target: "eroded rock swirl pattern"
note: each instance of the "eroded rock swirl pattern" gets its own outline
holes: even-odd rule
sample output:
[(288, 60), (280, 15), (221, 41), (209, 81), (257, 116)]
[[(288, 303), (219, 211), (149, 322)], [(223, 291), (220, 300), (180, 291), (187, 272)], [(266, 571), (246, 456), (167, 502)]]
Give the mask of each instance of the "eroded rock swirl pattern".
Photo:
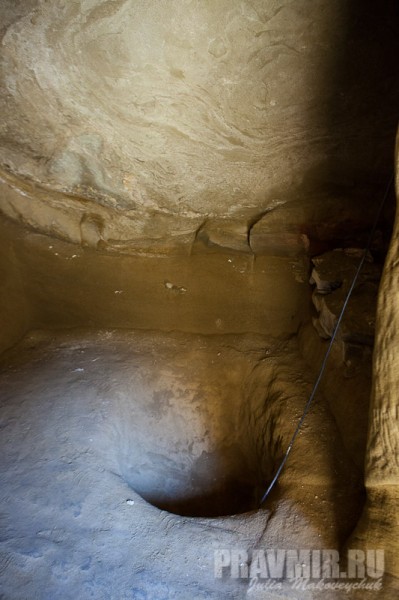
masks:
[[(371, 97), (391, 80), (379, 68), (385, 59), (377, 41), (365, 31), (351, 40), (349, 8), (345, 2), (273, 1), (251, 0), (233, 1), (83, 0), (73, 2), (43, 0), (21, 3), (3, 2), (2, 79), (1, 110), (3, 117), (0, 160), (5, 170), (83, 199), (98, 239), (113, 240), (152, 239), (177, 236), (188, 242), (206, 221), (216, 217), (240, 219), (245, 223), (266, 210), (297, 199), (298, 190), (310, 189), (332, 178), (346, 184), (349, 170), (367, 172), (382, 164), (386, 154), (378, 150), (391, 131), (393, 110), (385, 104), (383, 111)], [(54, 234), (60, 233), (15, 200), (2, 210)], [(355, 75), (351, 83), (343, 81), (342, 69), (353, 61), (373, 57), (363, 81)], [(73, 227), (60, 226), (62, 236), (79, 242)], [(57, 203), (83, 213), (68, 197)], [(52, 206), (58, 202), (52, 196), (45, 201)], [(367, 131), (369, 146), (363, 143)]]

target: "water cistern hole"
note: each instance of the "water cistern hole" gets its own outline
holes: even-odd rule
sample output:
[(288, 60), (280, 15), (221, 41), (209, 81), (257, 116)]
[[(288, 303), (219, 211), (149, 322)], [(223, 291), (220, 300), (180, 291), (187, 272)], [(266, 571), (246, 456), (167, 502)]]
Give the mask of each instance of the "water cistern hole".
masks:
[[(140, 366), (132, 376), (125, 393), (119, 395), (117, 415), (112, 445), (116, 450), (119, 474), (130, 487), (148, 502), (161, 509), (180, 515), (210, 517), (241, 513), (257, 509), (258, 503), (274, 465), (266, 465), (268, 452), (262, 452), (260, 465), (256, 436), (263, 435), (268, 427), (251, 427), (248, 409), (244, 381), (249, 371), (247, 360), (233, 350), (226, 353), (227, 359), (223, 360), (215, 342), (193, 339), (189, 347), (181, 348), (171, 356), (157, 354), (155, 367), (149, 355), (140, 358)], [(262, 449), (271, 450), (272, 444), (261, 442)], [(219, 359), (217, 363), (213, 360), (215, 356)]]
[(220, 435), (220, 424), (216, 420), (211, 427), (206, 427), (195, 404), (191, 413), (187, 404), (181, 403), (179, 411), (171, 402), (167, 411), (141, 405), (142, 414), (136, 406), (131, 409), (130, 418), (125, 415), (124, 420), (118, 427), (118, 464), (120, 474), (132, 489), (154, 506), (175, 514), (196, 517), (212, 517), (247, 512), (257, 508), (264, 481), (252, 456), (252, 440), (243, 441), (243, 431), (233, 427), (223, 441)]

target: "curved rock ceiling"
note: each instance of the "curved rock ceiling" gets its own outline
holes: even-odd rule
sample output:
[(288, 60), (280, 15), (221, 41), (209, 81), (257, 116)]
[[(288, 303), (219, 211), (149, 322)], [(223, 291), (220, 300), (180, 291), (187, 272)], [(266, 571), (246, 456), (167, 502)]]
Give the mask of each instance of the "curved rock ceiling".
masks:
[[(2, 201), (2, 211), (35, 227), (70, 240), (107, 244), (173, 238), (190, 242), (205, 227), (207, 240), (227, 245), (246, 246), (249, 228), (271, 209), (314, 195), (317, 204), (321, 188), (326, 199), (332, 187), (351, 191), (356, 183), (379, 181), (389, 169), (388, 159), (392, 153), (398, 95), (393, 66), (396, 35), (389, 22), (390, 7), (363, 9), (374, 4), (351, 2), (323, 0), (232, 0), (103, 0), (16, 2), (2, 1), (3, 25), (0, 159), (7, 188), (13, 188)], [(313, 209), (308, 207), (298, 219), (306, 221)], [(236, 243), (222, 241), (230, 236)], [(328, 221), (328, 213), (318, 217)]]

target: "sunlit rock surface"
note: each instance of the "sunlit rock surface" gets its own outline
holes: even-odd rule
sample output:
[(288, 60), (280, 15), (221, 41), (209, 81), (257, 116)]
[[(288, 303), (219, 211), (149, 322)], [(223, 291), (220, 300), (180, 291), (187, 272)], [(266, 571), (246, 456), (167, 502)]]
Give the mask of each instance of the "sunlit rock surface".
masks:
[[(0, 565), (9, 600), (47, 595), (83, 599), (106, 595), (145, 598), (240, 598), (243, 592), (242, 580), (216, 581), (213, 572), (213, 551), (221, 547), (342, 548), (362, 513), (364, 480), (369, 498), (360, 523), (347, 543), (353, 548), (385, 549), (387, 573), (398, 576), (398, 321), (397, 297), (398, 229), (396, 225), (381, 290), (376, 327), (373, 394), (369, 413), (373, 311), (379, 269), (390, 233), (392, 210), (388, 201), (371, 248), (376, 263), (368, 264), (344, 322), (315, 402), (275, 490), (262, 509), (255, 503), (288, 445), (316, 377), (359, 255), (331, 265), (332, 249), (365, 248), (392, 165), (399, 96), (396, 65), (399, 52), (398, 22), (394, 2), (307, 0), (169, 0), (2, 0), (0, 7), (0, 213), (0, 351), (12, 349), (2, 357), (2, 443), (5, 449), (3, 500), (7, 510), (1, 536), (5, 549)], [(149, 455), (167, 429), (160, 413), (184, 436), (170, 435), (190, 468), (190, 422), (199, 423), (198, 438), (208, 444), (215, 422), (240, 450), (252, 447), (238, 477), (251, 485), (250, 503), (229, 505), (208, 515), (255, 508), (253, 512), (217, 519), (182, 517), (149, 506), (134, 490), (146, 495), (134, 464), (122, 473), (98, 459), (116, 452), (115, 436), (106, 436), (113, 426), (134, 435), (122, 456), (142, 460), (141, 439)], [(383, 599), (398, 597), (398, 580), (385, 578)], [(166, 447), (153, 463), (163, 479), (170, 448)], [(209, 407), (209, 419), (180, 419), (191, 402), (197, 418)], [(312, 305), (311, 258), (314, 265), (313, 282), (328, 295), (314, 295), (318, 316)], [(140, 406), (154, 419), (154, 428), (136, 417)], [(340, 599), (341, 594), (310, 593), (312, 599)], [(211, 470), (202, 471), (212, 490), (219, 492)], [(108, 394), (116, 410), (98, 410)], [(89, 436), (98, 424), (100, 447)], [(146, 498), (168, 509), (155, 492)], [(200, 504), (186, 514), (205, 514)], [(169, 395), (175, 412), (167, 411)], [(274, 465), (261, 463), (269, 455)]]
[[(369, 417), (369, 431), (366, 458), (366, 486), (368, 493), (368, 500), (363, 516), (353, 538), (359, 543), (366, 544), (370, 547), (378, 544), (386, 549), (389, 557), (388, 570), (399, 577), (399, 563), (397, 559), (399, 548), (398, 540), (399, 528), (399, 397), (399, 305), (398, 301), (399, 289), (398, 270), (399, 250), (399, 220), (397, 215), (390, 247), (385, 265), (380, 287), (376, 327), (376, 338), (374, 356), (373, 387)], [(398, 175), (399, 161), (397, 153), (396, 164), (396, 192), (399, 199)]]
[[(294, 212), (289, 239), (276, 240), (275, 247), (290, 246), (309, 220), (328, 229), (331, 213), (315, 207), (326, 202), (325, 192), (342, 198), (352, 220), (375, 198), (373, 185), (385, 176), (396, 116), (393, 56), (396, 41), (394, 29), (389, 28), (390, 8), (356, 11), (355, 5), (325, 0), (295, 2), (254, 0), (209, 2), (141, 0), (101, 0), (16, 2), (2, 1), (1, 114), (0, 162), (5, 170), (2, 211), (56, 236), (94, 246), (173, 246), (192, 244), (198, 231), (205, 231), (206, 239), (221, 246), (248, 247), (247, 233), (260, 218), (269, 233), (266, 213), (287, 204), (301, 204), (310, 193), (311, 199), (300, 216)], [(269, 251), (271, 242), (257, 235), (252, 248)], [(362, 210), (352, 196), (361, 181), (364, 187)], [(7, 171), (18, 175), (16, 180), (7, 176)], [(31, 187), (24, 179), (41, 184)], [(367, 62), (367, 71), (357, 67)], [(43, 203), (51, 211), (44, 215)], [(9, 192), (9, 185), (21, 192)]]

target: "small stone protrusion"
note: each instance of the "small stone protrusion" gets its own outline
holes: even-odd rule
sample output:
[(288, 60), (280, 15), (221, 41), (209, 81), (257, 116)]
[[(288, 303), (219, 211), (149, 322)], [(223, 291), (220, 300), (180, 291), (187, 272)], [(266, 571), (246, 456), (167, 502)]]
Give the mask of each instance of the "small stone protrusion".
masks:
[[(356, 249), (336, 249), (316, 257), (312, 259), (313, 267), (309, 284), (316, 285), (312, 298), (313, 303), (318, 313), (317, 317), (313, 318), (313, 325), (322, 339), (330, 339), (333, 335), (342, 309), (349, 290), (359, 266), (364, 250)], [(380, 273), (380, 269), (374, 262), (369, 252), (357, 280), (353, 293), (356, 298), (356, 304), (349, 302), (343, 317), (337, 337), (342, 346), (342, 359), (347, 368), (352, 372), (356, 365), (363, 360), (365, 349), (369, 349), (373, 346), (376, 303)]]

